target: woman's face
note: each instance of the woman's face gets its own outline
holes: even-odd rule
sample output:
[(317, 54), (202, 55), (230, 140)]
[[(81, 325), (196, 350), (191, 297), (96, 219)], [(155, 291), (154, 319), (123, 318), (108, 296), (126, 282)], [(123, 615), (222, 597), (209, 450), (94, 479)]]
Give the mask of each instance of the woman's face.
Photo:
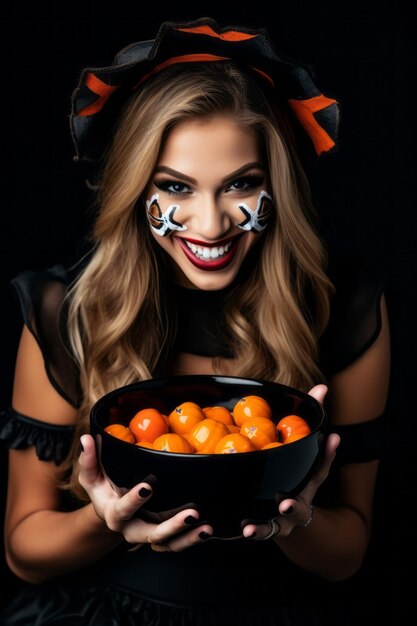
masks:
[(222, 115), (202, 120), (184, 121), (170, 131), (150, 182), (146, 190), (146, 207), (148, 222), (154, 239), (174, 261), (174, 269), (177, 282), (183, 286), (207, 290), (223, 289), (234, 280), (246, 256), (266, 227), (272, 207), (266, 169), (255, 131), (238, 126), (231, 116)]

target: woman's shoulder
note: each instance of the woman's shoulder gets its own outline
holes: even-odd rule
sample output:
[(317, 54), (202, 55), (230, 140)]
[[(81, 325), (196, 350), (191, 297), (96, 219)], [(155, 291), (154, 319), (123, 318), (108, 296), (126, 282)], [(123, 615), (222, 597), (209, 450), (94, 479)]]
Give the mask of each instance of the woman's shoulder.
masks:
[(77, 277), (84, 266), (84, 261), (71, 265), (58, 264), (44, 269), (26, 270), (19, 273), (11, 279), (10, 283), (16, 294), (22, 320), (34, 337), (40, 348), (45, 364), (45, 368), (50, 381), (59, 394), (73, 406), (78, 408), (80, 401), (80, 391), (78, 369), (71, 353), (67, 329), (67, 308), (68, 304), (66, 297), (69, 288)]
[(35, 303), (43, 304), (45, 306), (50, 305), (52, 309), (54, 304), (60, 306), (68, 288), (78, 276), (85, 266), (86, 261), (84, 258), (73, 264), (58, 264), (45, 268), (24, 270), (20, 272), (11, 279), (11, 284), (16, 290), (20, 299), (30, 298)]
[(54, 322), (54, 318), (59, 310), (63, 301), (69, 284), (69, 280), (66, 268), (62, 265), (56, 265), (50, 268), (34, 270), (26, 270), (22, 271), (11, 279), (11, 284), (14, 288), (18, 297), (24, 321), (32, 332), (40, 313), (46, 321), (45, 317), (47, 317), (49, 322)]
[(382, 272), (376, 268), (366, 259), (360, 256), (335, 254), (330, 257), (328, 275), (335, 288), (331, 301), (331, 310), (328, 324), (320, 340), (320, 361), (322, 369), (327, 376), (337, 373), (349, 365), (365, 352), (378, 336), (381, 328), (380, 300), (386, 289), (386, 280)]

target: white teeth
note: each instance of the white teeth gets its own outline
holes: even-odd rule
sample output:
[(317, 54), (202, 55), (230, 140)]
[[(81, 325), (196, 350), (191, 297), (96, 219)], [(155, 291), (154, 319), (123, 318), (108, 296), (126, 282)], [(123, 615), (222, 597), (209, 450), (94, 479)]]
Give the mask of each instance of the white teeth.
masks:
[(223, 246), (217, 247), (204, 247), (198, 246), (184, 239), (185, 242), (188, 247), (198, 258), (203, 259), (209, 261), (221, 257), (231, 249), (232, 241)]

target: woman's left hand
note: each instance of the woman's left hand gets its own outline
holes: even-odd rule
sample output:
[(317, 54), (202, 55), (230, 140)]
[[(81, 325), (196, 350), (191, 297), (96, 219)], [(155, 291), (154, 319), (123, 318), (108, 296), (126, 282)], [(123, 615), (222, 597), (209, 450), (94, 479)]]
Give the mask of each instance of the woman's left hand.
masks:
[(147, 520), (136, 515), (145, 504), (152, 498), (153, 488), (153, 482), (149, 476), (138, 483), (122, 495), (117, 493), (102, 471), (98, 459), (95, 440), (91, 434), (84, 434), (81, 438), (82, 450), (79, 461), (80, 467), (79, 482), (88, 495), (97, 517), (109, 530), (122, 536), (134, 550), (150, 544), (152, 550), (160, 552), (165, 551), (177, 552), (185, 550), (206, 540), (213, 534), (213, 529), (207, 522), (199, 520), (199, 512), (192, 503), (186, 503), (181, 507), (158, 514), (149, 514)]
[[(333, 433), (328, 435), (325, 446), (323, 459), (318, 469), (302, 491), (295, 498), (287, 498), (278, 496), (278, 507), (276, 519), (268, 523), (256, 524), (246, 522), (242, 531), (244, 537), (259, 540), (264, 540), (273, 536), (286, 537), (292, 532), (294, 528), (307, 526), (311, 522), (313, 513), (313, 499), (320, 485), (326, 480), (340, 441), (339, 435)], [(308, 393), (322, 404), (328, 389), (326, 385), (320, 384), (312, 388)]]

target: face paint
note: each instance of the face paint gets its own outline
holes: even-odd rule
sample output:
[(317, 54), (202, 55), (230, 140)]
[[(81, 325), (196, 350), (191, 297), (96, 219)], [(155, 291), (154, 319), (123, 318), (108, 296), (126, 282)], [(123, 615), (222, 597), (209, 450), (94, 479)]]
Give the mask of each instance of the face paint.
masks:
[(238, 205), (240, 210), (242, 211), (245, 216), (245, 221), (235, 224), (240, 228), (245, 231), (260, 232), (264, 230), (267, 225), (268, 219), (272, 212), (272, 197), (265, 191), (261, 191), (258, 200), (257, 207), (254, 211), (249, 208), (248, 205), (243, 203)]
[(151, 199), (146, 201), (147, 215), (149, 223), (153, 231), (160, 236), (166, 237), (174, 231), (183, 231), (187, 229), (187, 227), (179, 223), (174, 220), (174, 214), (177, 209), (179, 209), (179, 205), (172, 205), (168, 207), (164, 214), (162, 212), (158, 203), (159, 195), (157, 194), (152, 195)]

